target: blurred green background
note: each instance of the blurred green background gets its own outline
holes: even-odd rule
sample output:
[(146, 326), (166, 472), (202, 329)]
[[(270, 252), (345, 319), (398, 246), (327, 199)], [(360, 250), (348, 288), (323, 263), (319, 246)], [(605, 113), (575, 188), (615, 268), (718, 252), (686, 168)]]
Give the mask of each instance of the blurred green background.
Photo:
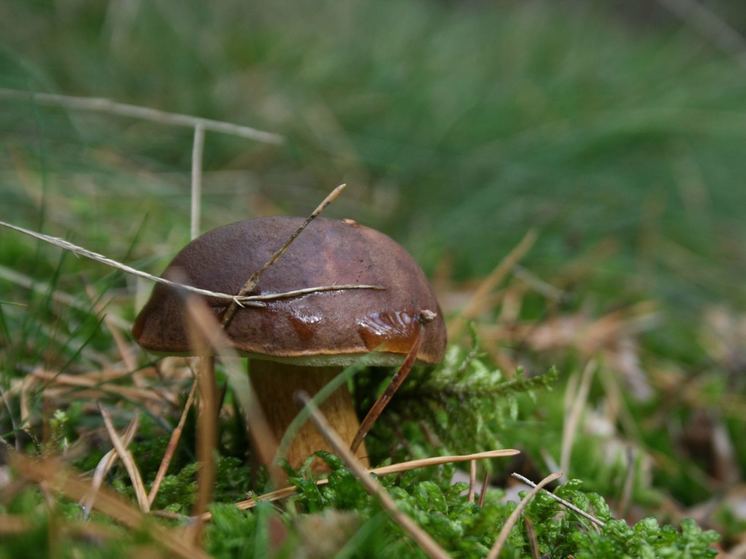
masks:
[[(656, 3), (572, 2), (334, 2), (210, 3), (160, 0), (153, 2), (7, 1), (0, 5), (0, 86), (105, 98), (255, 126), (285, 135), (285, 145), (271, 146), (209, 132), (205, 143), (205, 228), (262, 213), (304, 214), (334, 185), (348, 181), (351, 189), (329, 214), (353, 217), (388, 231), (411, 249), (430, 272), (446, 257), (456, 278), (478, 277), (488, 272), (530, 227), (542, 236), (526, 262), (542, 276), (608, 238), (615, 257), (602, 261), (589, 280), (652, 292), (681, 309), (714, 300), (744, 305), (745, 219), (746, 70), (734, 56), (727, 55)], [(118, 117), (71, 112), (3, 99), (0, 114), (0, 200), (5, 218), (63, 236), (74, 231), (78, 241), (116, 257), (143, 226), (139, 255), (169, 255), (188, 238), (188, 192), (192, 131)], [(745, 16), (738, 3), (714, 5), (736, 26)]]
[[(562, 289), (559, 313), (582, 309), (594, 318), (642, 301), (654, 301), (660, 315), (655, 327), (643, 333), (643, 365), (673, 379), (669, 391), (632, 409), (642, 447), (671, 457), (656, 480), (687, 504), (704, 501), (717, 485), (678, 459), (676, 436), (703, 410), (718, 417), (720, 397), (732, 397), (723, 411), (742, 479), (746, 468), (746, 441), (742, 441), (746, 320), (746, 51), (737, 40), (723, 50), (723, 28), (703, 30), (706, 19), (673, 13), (692, 1), (639, 2), (543, 1), (331, 1), (263, 2), (6, 0), (0, 4), (0, 87), (97, 97), (258, 127), (285, 136), (283, 145), (270, 145), (208, 131), (205, 144), (203, 230), (255, 215), (308, 213), (334, 186), (346, 181), (349, 190), (326, 212), (381, 228), (404, 244), (447, 293), (488, 274), (531, 228), (539, 233), (538, 241), (522, 262), (525, 271)], [(156, 274), (189, 238), (189, 195), (192, 131), (123, 117), (66, 110), (0, 96), (0, 219), (63, 237)], [(51, 278), (59, 268), (60, 252), (8, 231), (0, 231), (0, 264), (39, 278)], [(63, 290), (80, 292), (80, 280), (109, 282), (130, 298), (132, 283), (95, 264), (77, 263), (54, 279)], [(19, 362), (39, 360), (22, 308), (3, 306)], [(739, 1), (702, 3), (731, 27), (733, 37), (746, 28), (746, 9)], [(83, 339), (98, 351), (111, 350), (111, 340), (95, 338), (96, 318), (89, 316), (70, 326), (69, 339)], [(666, 375), (672, 370), (704, 381), (710, 391), (697, 401), (677, 399), (680, 377)], [(563, 407), (560, 394), (549, 404), (553, 426), (541, 435), (557, 447)], [(544, 317), (549, 306), (528, 296), (517, 317), (529, 323)], [(579, 359), (549, 355), (531, 373), (557, 361), (564, 372), (580, 370)], [(727, 320), (702, 333), (714, 308), (725, 309)], [(669, 421), (659, 409), (671, 412), (670, 440), (647, 427)], [(591, 461), (578, 460), (573, 473), (590, 481)], [(73, 363), (79, 343), (53, 346)], [(3, 282), (0, 300), (25, 300)]]

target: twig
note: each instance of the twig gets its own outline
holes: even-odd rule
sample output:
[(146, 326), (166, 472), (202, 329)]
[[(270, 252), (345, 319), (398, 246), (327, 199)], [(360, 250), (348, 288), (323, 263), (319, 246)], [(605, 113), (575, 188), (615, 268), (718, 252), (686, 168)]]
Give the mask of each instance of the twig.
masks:
[(518, 244), (503, 259), (487, 278), (482, 281), (460, 314), (453, 322), (449, 329), (451, 338), (456, 338), (461, 332), (466, 322), (476, 317), (484, 307), (484, 302), (490, 293), (515, 266), (531, 248), (537, 239), (537, 233), (533, 229), (528, 231)]
[(29, 230), (0, 220), (0, 225), (48, 243), (63, 249), (133, 275), (189, 292), (209, 297), (231, 301), (232, 306), (241, 306), (264, 307), (266, 301), (276, 300), (318, 292), (357, 289), (367, 289), (382, 290), (382, 286), (366, 285), (337, 285), (313, 287), (278, 293), (248, 296), (244, 294), (235, 295), (211, 291), (180, 283), (161, 277), (152, 275), (79, 246), (63, 239)]
[[(559, 497), (551, 492), (544, 490), (547, 495), (567, 508), (580, 515), (599, 527), (605, 527), (605, 522), (584, 511), (575, 505), (568, 501)], [(525, 477), (517, 473), (512, 473), (511, 476), (536, 489), (537, 484)]]
[(142, 478), (138, 469), (130, 452), (126, 447), (114, 428), (111, 419), (109, 412), (99, 404), (99, 410), (103, 419), (108, 434), (120, 459), (124, 465), (132, 482), (133, 487), (138, 504), (140, 508), (143, 512), (149, 512), (149, 506)]
[[(186, 559), (209, 559), (208, 555), (201, 550), (188, 545), (174, 532), (150, 522), (146, 522), (146, 516), (114, 492), (102, 486), (94, 506), (98, 510), (124, 525), (137, 530), (143, 529), (151, 533), (155, 541), (162, 545), (174, 555)], [(9, 454), (9, 461), (19, 476), (32, 481), (46, 484), (53, 490), (72, 500), (79, 500), (87, 494), (89, 487), (74, 471), (68, 469), (65, 465), (54, 459), (38, 460), (14, 452)]]
[(200, 227), (201, 205), (202, 175), (202, 165), (204, 145), (205, 129), (203, 123), (197, 123), (194, 128), (191, 175), (191, 208), (190, 231), (190, 238), (193, 239), (199, 235)]
[[(84, 498), (80, 500), (80, 504), (83, 511), (83, 517), (87, 520), (92, 510), (98, 493), (105, 477), (116, 462), (119, 455), (114, 447), (104, 455), (99, 462), (94, 472), (89, 493)], [(122, 443), (125, 448), (129, 446), (137, 431), (139, 424), (139, 415), (135, 415), (126, 429), (122, 438)]]
[(227, 328), (238, 309), (238, 301), (252, 291), (256, 286), (262, 274), (278, 260), (288, 249), (295, 240), (316, 217), (330, 204), (339, 196), (346, 186), (346, 183), (338, 186), (329, 194), (324, 199), (285, 242), (282, 246), (275, 251), (272, 255), (259, 269), (252, 273), (239, 292), (234, 300), (227, 309), (221, 320), (223, 328)]
[(309, 406), (312, 420), (329, 444), (362, 484), (368, 493), (377, 498), (385, 510), (392, 518), (420, 547), (428, 556), (434, 559), (449, 559), (448, 553), (408, 516), (399, 509), (393, 499), (379, 482), (372, 478), (369, 473), (360, 463), (314, 405), (307, 394), (301, 392), (296, 396), (304, 405)]
[(422, 334), (423, 327), (422, 322), (418, 321), (416, 325), (417, 330), (415, 339), (403, 363), (385, 390), (373, 404), (363, 420), (350, 446), (350, 450), (354, 454), (376, 421), (398, 389), (407, 377), (415, 362), (422, 343), (423, 333)]
[(179, 441), (190, 409), (193, 403), (198, 383), (196, 378), (188, 395), (178, 423), (172, 432), (158, 470), (149, 492), (148, 497), (148, 503), (151, 508), (157, 496), (160, 486), (167, 472)]
[(135, 118), (163, 124), (188, 127), (192, 128), (200, 124), (205, 130), (228, 134), (272, 144), (280, 144), (283, 140), (282, 136), (250, 127), (241, 125), (183, 114), (166, 112), (151, 108), (115, 102), (104, 98), (78, 97), (56, 94), (24, 91), (6, 88), (0, 88), (0, 98), (7, 98), (23, 100), (28, 99), (40, 104), (59, 106), (71, 109), (106, 113)]
[(537, 484), (520, 502), (510, 515), (503, 526), (492, 548), (485, 559), (497, 559), (508, 536), (511, 530), (517, 521), (520, 515), (525, 508), (538, 491), (546, 485), (562, 476), (562, 472), (555, 472), (546, 477)]
[(563, 428), (560, 464), (560, 469), (563, 473), (569, 471), (572, 449), (580, 418), (585, 407), (593, 376), (597, 366), (595, 360), (590, 360), (584, 369), (580, 382), (572, 402), (568, 416), (566, 418)]
[(232, 349), (232, 345), (214, 315), (207, 307), (203, 300), (193, 297), (187, 297), (186, 304), (187, 313), (199, 332), (207, 341), (224, 365), (224, 372), (229, 382), (246, 418), (246, 426), (256, 449), (260, 461), (265, 465), (275, 486), (283, 485), (286, 478), (283, 471), (273, 462), (277, 447), (277, 443), (262, 411), (261, 406), (246, 374), (237, 365), (240, 361), (237, 353)]

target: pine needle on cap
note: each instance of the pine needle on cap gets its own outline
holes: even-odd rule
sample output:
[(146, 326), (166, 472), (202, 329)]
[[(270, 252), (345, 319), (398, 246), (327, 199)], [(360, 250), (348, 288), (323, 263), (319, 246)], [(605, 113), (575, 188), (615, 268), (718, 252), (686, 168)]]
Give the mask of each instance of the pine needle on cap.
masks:
[[(324, 209), (336, 199), (346, 187), (346, 184), (341, 184), (328, 194), (324, 199), (296, 230), (272, 255), (259, 269), (252, 273), (237, 295), (237, 297), (242, 297), (248, 295), (256, 286), (262, 274), (278, 260), (288, 250), (291, 245), (310, 223), (320, 215)], [(224, 328), (229, 325), (239, 306), (235, 299), (225, 311), (221, 321)]]

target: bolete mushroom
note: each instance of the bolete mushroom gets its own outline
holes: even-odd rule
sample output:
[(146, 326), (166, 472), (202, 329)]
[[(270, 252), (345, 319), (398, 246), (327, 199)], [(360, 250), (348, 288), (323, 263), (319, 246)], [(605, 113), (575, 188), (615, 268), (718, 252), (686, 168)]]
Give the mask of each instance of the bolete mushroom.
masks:
[[(301, 389), (313, 395), (343, 368), (373, 350), (371, 365), (398, 366), (409, 351), (422, 323), (421, 345), (416, 359), (423, 363), (440, 362), (445, 349), (446, 333), (441, 311), (425, 275), (405, 249), (384, 234), (350, 220), (341, 221), (319, 218), (312, 222), (290, 246), (286, 253), (262, 274), (252, 294), (274, 294), (311, 287), (353, 284), (381, 286), (381, 290), (365, 289), (322, 291), (265, 302), (265, 306), (240, 308), (225, 329), (236, 350), (249, 358), (249, 376), (270, 425), (278, 441), (298, 411), (292, 395)], [(215, 292), (237, 294), (251, 273), (259, 269), (302, 223), (302, 217), (266, 217), (242, 221), (214, 229), (187, 244), (168, 266), (163, 277), (177, 271), (186, 284)], [(136, 319), (133, 332), (138, 344), (151, 351), (168, 354), (190, 354), (183, 302), (179, 295), (168, 286), (157, 284), (150, 298)], [(348, 444), (360, 426), (350, 393), (344, 385), (325, 401), (320, 409)], [(291, 443), (287, 456), (290, 465), (297, 468), (314, 450), (329, 450), (325, 440), (308, 422)], [(207, 303), (218, 316), (225, 312), (229, 301), (207, 298)], [(357, 453), (365, 460), (365, 450), (362, 446)]]

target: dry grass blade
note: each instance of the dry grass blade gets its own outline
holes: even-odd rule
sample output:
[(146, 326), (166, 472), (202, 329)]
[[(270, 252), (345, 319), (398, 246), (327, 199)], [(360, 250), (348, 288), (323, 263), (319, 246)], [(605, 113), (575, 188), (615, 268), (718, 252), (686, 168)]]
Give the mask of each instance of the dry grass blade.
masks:
[[(83, 512), (84, 518), (88, 518), (93, 507), (96, 497), (105, 477), (116, 462), (119, 455), (115, 448), (108, 451), (100, 460), (94, 472), (89, 493), (80, 501)], [(139, 426), (139, 415), (136, 415), (127, 427), (121, 440), (125, 448), (128, 447), (135, 435)]]
[(7, 88), (0, 88), (0, 98), (7, 98), (23, 100), (29, 99), (40, 104), (64, 107), (70, 109), (105, 113), (145, 120), (162, 124), (191, 127), (199, 125), (208, 130), (242, 137), (268, 143), (277, 144), (283, 141), (282, 136), (250, 127), (217, 120), (207, 119), (184, 114), (167, 112), (147, 107), (121, 103), (103, 98), (79, 97), (39, 92), (24, 91)]
[(191, 205), (190, 228), (190, 238), (193, 239), (199, 236), (201, 211), (202, 173), (202, 165), (204, 146), (205, 129), (203, 124), (199, 123), (194, 126), (194, 131), (192, 155), (191, 182)]
[(515, 277), (519, 279), (534, 291), (540, 294), (546, 298), (554, 302), (560, 302), (565, 296), (565, 292), (539, 277), (520, 265), (514, 265), (514, 271)]
[(532, 559), (542, 559), (539, 551), (539, 546), (535, 530), (533, 524), (528, 517), (524, 517), (524, 525), (526, 530), (527, 538), (529, 542), (531, 553)]
[[(553, 493), (545, 491), (547, 495), (567, 508), (580, 515), (599, 527), (604, 527), (605, 523), (599, 519), (582, 510), (573, 504), (557, 496)], [(534, 488), (538, 485), (518, 473), (512, 473), (511, 476)]]
[(741, 66), (746, 67), (746, 40), (737, 29), (726, 20), (707, 7), (705, 3), (694, 0), (659, 0), (657, 1), (708, 41), (727, 54), (732, 55)]
[[(14, 414), (9, 401), (5, 390), (0, 385), (0, 400), (2, 400), (4, 406), (9, 418), (11, 425), (12, 432), (16, 435), (15, 438), (16, 439), (15, 444), (16, 450), (20, 450), (20, 444), (18, 435), (20, 431), (19, 426), (15, 419)], [(0, 440), (5, 441), (0, 436)]]
[[(119, 534), (110, 526), (77, 521), (66, 521), (56, 517), (50, 518), (50, 528), (53, 523), (55, 529), (75, 537), (82, 537), (94, 539), (105, 539), (114, 537)], [(30, 530), (38, 528), (38, 525), (26, 516), (18, 515), (4, 514), (0, 513), (0, 535), (15, 535), (24, 533)]]
[(300, 401), (309, 408), (311, 419), (330, 445), (350, 469), (370, 494), (377, 498), (385, 510), (391, 517), (420, 547), (428, 556), (434, 559), (449, 559), (448, 553), (408, 516), (399, 510), (395, 502), (382, 485), (371, 476), (328, 423), (324, 417), (313, 404), (308, 395), (303, 393), (298, 395)]
[(189, 393), (177, 425), (174, 429), (169, 440), (167, 447), (156, 475), (148, 495), (148, 504), (152, 507), (154, 501), (157, 496), (161, 483), (167, 472), (179, 441), (190, 409), (193, 403), (198, 384), (197, 380), (195, 380)]
[(103, 255), (87, 249), (60, 238), (44, 234), (34, 231), (2, 221), (0, 221), (0, 226), (5, 227), (48, 243), (73, 253), (93, 260), (125, 272), (138, 277), (142, 277), (149, 280), (185, 290), (198, 293), (205, 296), (231, 300), (235, 299), (234, 295), (212, 292), (211, 291), (180, 284), (167, 279), (152, 275), (122, 263), (116, 261)]
[(197, 458), (199, 465), (197, 484), (197, 496), (192, 513), (197, 519), (192, 528), (193, 541), (196, 546), (200, 545), (202, 534), (202, 524), (201, 515), (207, 508), (212, 498), (216, 475), (216, 468), (214, 452), (217, 446), (217, 409), (216, 382), (214, 369), (215, 357), (204, 335), (196, 324), (193, 315), (188, 313), (187, 330), (191, 348), (194, 354), (198, 356), (199, 362), (197, 378), (199, 388), (200, 402), (197, 426)]
[(582, 413), (585, 407), (593, 376), (597, 366), (595, 361), (591, 360), (586, 366), (583, 371), (580, 383), (572, 399), (572, 403), (563, 426), (560, 468), (561, 472), (569, 472), (570, 460), (575, 437)]
[(635, 483), (636, 467), (635, 450), (631, 447), (627, 447), (626, 452), (627, 468), (627, 472), (623, 486), (622, 494), (617, 507), (617, 513), (624, 517), (627, 513), (631, 502)]
[(474, 502), (476, 486), (477, 468), (477, 461), (470, 461), (469, 484), (469, 488), (467, 498), (468, 502), (472, 503)]
[(25, 430), (29, 428), (31, 415), (31, 406), (30, 402), (31, 398), (30, 393), (35, 380), (33, 376), (29, 375), (21, 380), (20, 387), (20, 429)]
[[(96, 509), (120, 523), (132, 529), (140, 529), (144, 528), (150, 532), (155, 541), (170, 551), (172, 555), (186, 559), (210, 559), (207, 554), (185, 543), (179, 535), (147, 521), (147, 517), (111, 490), (102, 487), (95, 503)], [(36, 460), (17, 453), (9, 453), (9, 462), (18, 475), (26, 479), (46, 486), (72, 500), (78, 500), (84, 497), (89, 489), (88, 484), (80, 479), (78, 475), (55, 459)]]
[(267, 468), (271, 478), (276, 486), (284, 485), (286, 477), (283, 472), (273, 461), (277, 448), (277, 442), (274, 437), (247, 376), (238, 366), (239, 358), (214, 315), (202, 300), (189, 296), (186, 301), (187, 312), (192, 322), (197, 329), (224, 364), (226, 376), (245, 415), (250, 437), (253, 442), (260, 460)]
[(370, 472), (377, 475), (383, 475), (397, 473), (422, 467), (426, 467), (445, 464), (514, 456), (520, 454), (520, 451), (513, 449), (496, 449), (482, 452), (464, 455), (451, 455), (418, 459), (371, 469)]
[[(520, 453), (517, 449), (500, 449), (465, 455), (460, 455), (433, 457), (408, 461), (367, 470), (371, 474), (380, 476), (408, 471), (414, 469), (445, 464), (514, 456)], [(297, 492), (297, 488), (288, 486), (248, 499), (235, 503), (240, 510), (247, 510), (253, 508), (260, 502), (273, 502), (293, 495)], [(329, 480), (324, 478), (316, 481), (316, 485), (322, 486), (327, 484)], [(202, 518), (208, 519), (212, 516), (207, 512)]]
[(95, 389), (103, 394), (108, 393), (117, 395), (135, 401), (150, 402), (163, 404), (165, 398), (171, 404), (177, 403), (171, 394), (159, 394), (153, 390), (130, 386), (111, 384), (107, 383), (80, 375), (72, 375), (37, 369), (31, 373), (32, 376), (46, 381), (49, 385), (53, 384)]
[(166, 278), (152, 275), (60, 238), (34, 231), (0, 220), (0, 226), (10, 229), (61, 248), (77, 255), (85, 257), (132, 275), (169, 286), (187, 292), (193, 293), (212, 298), (230, 301), (233, 306), (244, 306), (265, 307), (263, 301), (281, 299), (321, 291), (333, 291), (355, 289), (383, 289), (379, 286), (367, 285), (340, 285), (318, 286), (281, 293), (268, 294), (261, 296), (236, 295), (212, 291), (173, 281)]
[(409, 374), (416, 360), (423, 338), (422, 331), (423, 327), (421, 323), (418, 323), (416, 337), (404, 361), (385, 390), (377, 400), (373, 404), (363, 420), (350, 446), (352, 452), (356, 453), (360, 445), (378, 418)]
[(28, 531), (33, 525), (27, 517), (19, 515), (4, 514), (0, 514), (0, 535), (14, 535)]
[(538, 238), (535, 230), (529, 230), (523, 238), (486, 278), (479, 285), (459, 316), (455, 318), (449, 328), (451, 338), (456, 339), (462, 332), (467, 321), (476, 317), (485, 307), (485, 302), (489, 297), (489, 295), (530, 249)]
[(480, 494), (478, 502), (478, 505), (481, 509), (484, 505), (485, 500), (488, 487), (489, 477), (489, 471), (485, 471), (482, 481)]
[(144, 513), (150, 511), (147, 496), (140, 472), (135, 463), (132, 455), (126, 447), (114, 428), (111, 419), (109, 412), (99, 404), (99, 409), (105, 425), (108, 434), (120, 458), (126, 469), (131, 480), (137, 501), (140, 508)]
[[(278, 260), (288, 249), (295, 240), (316, 217), (318, 217), (324, 209), (336, 199), (346, 187), (346, 183), (338, 186), (331, 192), (324, 199), (296, 230), (272, 255), (259, 269), (252, 273), (237, 295), (239, 297), (245, 296), (251, 292), (256, 286), (262, 274)], [(229, 306), (223, 316), (222, 320), (222, 324), (224, 328), (229, 325), (238, 308), (238, 305), (235, 300)]]
[(131, 349), (128, 345), (119, 327), (106, 310), (107, 302), (99, 299), (93, 288), (89, 285), (85, 285), (85, 289), (87, 294), (93, 305), (96, 314), (103, 317), (103, 322), (111, 334), (121, 358), (128, 371), (135, 371), (137, 368), (137, 361)]
[(530, 501), (544, 486), (561, 477), (562, 472), (555, 472), (546, 477), (537, 484), (521, 501), (508, 518), (501, 530), (493, 546), (487, 556), (487, 559), (497, 559), (507, 539), (510, 532), (523, 511)]

